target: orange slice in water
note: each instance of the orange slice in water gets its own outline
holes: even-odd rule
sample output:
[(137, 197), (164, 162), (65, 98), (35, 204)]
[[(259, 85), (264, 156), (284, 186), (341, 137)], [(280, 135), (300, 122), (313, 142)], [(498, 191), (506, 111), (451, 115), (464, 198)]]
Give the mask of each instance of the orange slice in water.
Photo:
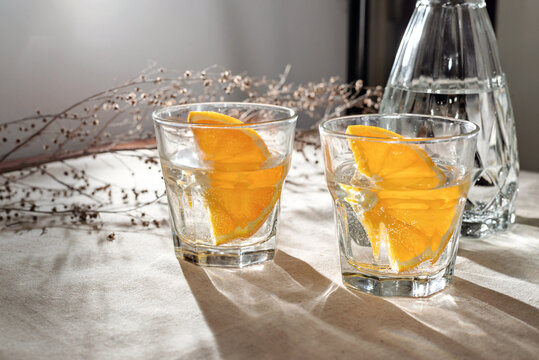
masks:
[(236, 118), (215, 112), (204, 111), (202, 112), (189, 112), (188, 119), (188, 123), (203, 124), (222, 125), (223, 129), (215, 128), (194, 128), (192, 129), (202, 160), (211, 165), (216, 170), (225, 170), (232, 171), (236, 166), (239, 170), (258, 169), (265, 162), (270, 159), (271, 155), (265, 143), (253, 129), (247, 129), (229, 130), (230, 126), (244, 125), (244, 123)]
[[(375, 258), (379, 257), (381, 243), (385, 243), (389, 260), (392, 270), (399, 272), (409, 270), (428, 260), (435, 263), (443, 252), (455, 229), (458, 218), (456, 214), (460, 199), (467, 188), (464, 184), (441, 188), (446, 181), (446, 177), (442, 171), (421, 148), (414, 144), (378, 142), (372, 139), (351, 139), (350, 144), (359, 172), (373, 180), (377, 184), (377, 189), (370, 189), (376, 197), (376, 203), (369, 209), (363, 212), (360, 217), (370, 240)], [(352, 125), (347, 128), (346, 134), (385, 139), (392, 138), (403, 140), (402, 136), (391, 131), (375, 127), (360, 125)]]
[(201, 127), (192, 129), (199, 153), (203, 161), (209, 164), (211, 169), (206, 180), (204, 196), (210, 220), (215, 245), (223, 244), (236, 239), (248, 238), (257, 232), (272, 211), (280, 195), (281, 189), (285, 174), (285, 169), (283, 165), (270, 167), (273, 158), (266, 145), (255, 130), (246, 128), (233, 129), (234, 126), (243, 125), (241, 121), (232, 117), (214, 112), (189, 112), (188, 122), (198, 124), (210, 124), (219, 126), (208, 128)]
[[(351, 140), (350, 143), (358, 169), (363, 174), (374, 179), (382, 187), (386, 188), (390, 187), (401, 188), (410, 186), (431, 188), (445, 182), (445, 175), (432, 161), (428, 155), (422, 149), (415, 145), (399, 143), (377, 142), (367, 139), (366, 141), (358, 140)], [(372, 126), (358, 125), (351, 125), (346, 129), (346, 134), (385, 139), (391, 138), (404, 139), (401, 135), (388, 130)]]

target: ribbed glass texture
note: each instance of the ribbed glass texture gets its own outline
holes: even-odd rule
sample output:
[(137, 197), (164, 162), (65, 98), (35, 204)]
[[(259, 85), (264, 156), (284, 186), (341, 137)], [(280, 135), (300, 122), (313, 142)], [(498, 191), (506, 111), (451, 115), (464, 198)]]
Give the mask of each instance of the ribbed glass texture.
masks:
[(380, 113), (411, 113), (437, 115), (469, 120), (480, 126), (480, 131), (473, 175), (474, 182), (470, 191), (464, 214), (462, 230), (463, 234), (477, 237), (506, 228), (515, 220), (515, 203), (518, 187), (518, 176), (519, 168), (514, 118), (505, 77), (501, 67), (495, 36), (483, 0), (419, 0), (399, 48), (383, 97)]

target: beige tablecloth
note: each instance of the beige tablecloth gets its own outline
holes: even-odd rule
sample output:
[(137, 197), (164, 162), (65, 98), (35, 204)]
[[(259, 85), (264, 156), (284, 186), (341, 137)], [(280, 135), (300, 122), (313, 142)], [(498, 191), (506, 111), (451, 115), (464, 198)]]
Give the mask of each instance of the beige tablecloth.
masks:
[[(173, 359), (184, 358), (207, 359), (333, 359), (386, 358), (435, 359), (475, 358), (480, 359), (538, 359), (539, 353), (539, 174), (521, 173), (517, 223), (510, 230), (481, 240), (462, 239), (456, 266), (454, 284), (443, 292), (424, 299), (380, 298), (346, 290), (341, 283), (331, 201), (319, 164), (307, 161), (297, 153), (283, 196), (278, 251), (275, 262), (242, 270), (202, 268), (176, 260), (169, 231), (166, 227), (146, 229), (121, 225), (127, 220), (112, 214), (101, 231), (60, 224), (25, 230), (4, 229), (0, 234), (0, 359), (81, 359)], [(94, 160), (87, 158), (70, 161), (95, 177), (122, 184), (128, 182), (164, 189), (158, 173), (129, 158), (106, 154)], [(166, 216), (166, 205), (156, 203), (144, 210), (155, 217)], [(113, 241), (106, 239), (110, 231), (116, 233)], [(51, 164), (49, 172), (61, 165)]]

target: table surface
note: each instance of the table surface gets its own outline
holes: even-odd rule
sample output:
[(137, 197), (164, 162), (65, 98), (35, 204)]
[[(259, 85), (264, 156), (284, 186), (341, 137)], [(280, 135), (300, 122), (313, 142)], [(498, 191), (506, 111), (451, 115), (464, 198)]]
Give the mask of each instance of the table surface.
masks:
[[(481, 239), (461, 238), (453, 285), (438, 294), (423, 299), (381, 298), (348, 290), (342, 286), (334, 229), (332, 203), (315, 153), (308, 162), (299, 154), (295, 154), (293, 167), (283, 193), (278, 249), (274, 262), (241, 270), (203, 268), (175, 259), (170, 232), (166, 227), (144, 229), (127, 226), (121, 215), (111, 215), (102, 230), (51, 223), (45, 228), (3, 229), (0, 235), (0, 359), (144, 358), (249, 359), (253, 358), (308, 359), (384, 358), (439, 359), (470, 358), (484, 359), (537, 358), (539, 345), (539, 174), (526, 172), (521, 173), (516, 223), (507, 231)], [(117, 155), (104, 154), (94, 158), (71, 159), (71, 164), (84, 169), (95, 178), (104, 178), (113, 183), (131, 182), (163, 190), (160, 174), (127, 157), (119, 160)], [(166, 217), (167, 205), (156, 203), (144, 209), (150, 216)], [(49, 171), (60, 171), (61, 164), (48, 165)], [(109, 241), (106, 236), (113, 231), (116, 239)], [(129, 170), (135, 170), (135, 176), (129, 176)]]

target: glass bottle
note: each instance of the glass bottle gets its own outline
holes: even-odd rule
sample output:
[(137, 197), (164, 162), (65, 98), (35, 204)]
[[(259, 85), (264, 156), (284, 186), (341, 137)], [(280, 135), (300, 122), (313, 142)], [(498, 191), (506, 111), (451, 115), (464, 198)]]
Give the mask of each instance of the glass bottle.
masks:
[(400, 45), (381, 103), (380, 113), (412, 113), (438, 115), (469, 120), (480, 126), (472, 183), (463, 218), (462, 235), (478, 237), (507, 228), (515, 219), (515, 202), (518, 189), (518, 178), (519, 168), (515, 124), (506, 79), (501, 67), (495, 36), (486, 9), (485, 0), (419, 0)]

